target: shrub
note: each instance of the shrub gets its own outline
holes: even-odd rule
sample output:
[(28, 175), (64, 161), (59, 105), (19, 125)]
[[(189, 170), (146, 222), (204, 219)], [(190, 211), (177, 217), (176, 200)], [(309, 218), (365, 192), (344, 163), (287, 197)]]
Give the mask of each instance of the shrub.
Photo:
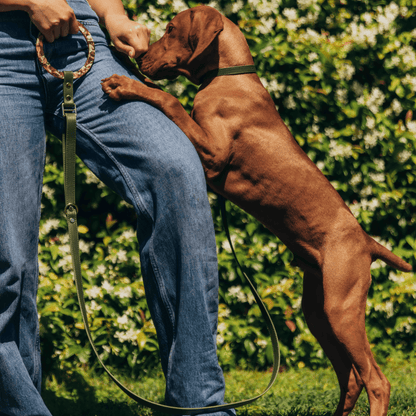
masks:
[[(415, 264), (416, 252), (416, 123), (414, 119), (416, 84), (416, 7), (415, 0), (386, 1), (260, 0), (239, 0), (235, 2), (220, 1), (209, 3), (237, 23), (245, 35), (253, 55), (259, 76), (273, 98), (283, 119), (303, 149), (329, 179), (367, 232), (409, 262)], [(79, 163), (77, 182), (79, 198), (83, 259), (83, 273), (93, 331), (105, 362), (131, 369), (132, 373), (154, 368), (158, 351), (155, 332), (145, 300), (138, 259), (138, 249), (133, 227), (134, 212)], [(46, 167), (41, 232), (39, 305), (44, 357), (50, 370), (54, 365), (92, 363), (76, 300), (70, 269), (65, 223), (61, 217), (63, 180), (57, 139), (49, 135), (49, 156)], [(283, 365), (316, 367), (329, 365), (325, 355), (307, 328), (301, 312), (302, 272), (291, 264), (292, 255), (282, 243), (255, 220), (235, 206), (229, 206), (231, 230), (238, 255), (254, 279), (276, 325), (280, 340)], [(215, 195), (210, 194), (217, 237), (221, 279), (218, 341), (220, 362), (225, 369), (254, 367), (265, 369), (271, 365), (271, 347), (268, 334), (258, 308), (253, 302), (247, 286), (236, 274), (229, 246), (221, 225)], [(416, 280), (414, 274), (394, 271), (377, 262), (372, 267), (373, 280), (367, 306), (367, 330), (374, 352), (381, 360), (396, 351), (404, 356), (415, 353), (416, 333)], [(150, 26), (154, 40), (162, 35), (166, 24), (176, 13), (197, 3), (180, 0), (123, 0), (128, 16)], [(189, 111), (198, 88), (182, 77), (172, 82), (160, 82), (165, 89), (178, 97)]]

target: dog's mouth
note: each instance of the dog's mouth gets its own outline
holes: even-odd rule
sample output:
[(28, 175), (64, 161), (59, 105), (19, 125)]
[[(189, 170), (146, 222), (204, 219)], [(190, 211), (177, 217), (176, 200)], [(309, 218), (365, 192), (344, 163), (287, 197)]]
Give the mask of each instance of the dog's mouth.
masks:
[(154, 61), (146, 60), (146, 55), (142, 55), (138, 61), (139, 68), (142, 73), (151, 79), (156, 80), (166, 79), (171, 80), (175, 79), (178, 75), (175, 67), (169, 62), (164, 62), (156, 67)]

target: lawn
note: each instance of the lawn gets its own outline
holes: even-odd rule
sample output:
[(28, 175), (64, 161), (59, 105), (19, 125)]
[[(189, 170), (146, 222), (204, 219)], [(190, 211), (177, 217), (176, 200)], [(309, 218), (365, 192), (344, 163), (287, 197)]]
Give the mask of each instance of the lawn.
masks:
[[(78, 370), (71, 373), (46, 377), (43, 395), (46, 403), (54, 416), (162, 416), (162, 414), (139, 406), (120, 391), (111, 381), (106, 374), (95, 374), (90, 371)], [(331, 416), (336, 407), (339, 393), (335, 373), (330, 369), (311, 370), (304, 368), (280, 373), (272, 391), (252, 405), (240, 408), (237, 412), (238, 416)], [(391, 362), (382, 368), (392, 385), (389, 416), (416, 416), (416, 358), (408, 362)], [(244, 399), (260, 393), (269, 380), (270, 373), (247, 371), (233, 371), (225, 374), (227, 387), (226, 401), (234, 401)], [(164, 380), (162, 376), (135, 380), (120, 376), (121, 380), (132, 390), (146, 398), (159, 402), (163, 401)], [(358, 416), (370, 414), (366, 394), (363, 392), (352, 415)]]

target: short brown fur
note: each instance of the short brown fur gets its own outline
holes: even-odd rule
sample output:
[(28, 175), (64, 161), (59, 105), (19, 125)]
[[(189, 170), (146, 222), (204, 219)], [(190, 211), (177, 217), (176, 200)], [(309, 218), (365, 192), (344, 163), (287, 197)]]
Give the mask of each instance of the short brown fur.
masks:
[[(308, 326), (333, 364), (342, 390), (335, 416), (346, 416), (351, 412), (364, 386), (368, 394), (372, 416), (386, 416), (389, 402), (390, 384), (375, 361), (365, 331), (365, 313), (367, 294), (371, 281), (370, 264), (377, 259), (382, 259), (391, 266), (404, 271), (411, 271), (411, 266), (379, 244), (365, 233), (335, 189), (299, 146), (281, 119), (272, 100), (255, 73), (206, 79), (195, 97), (191, 118), (176, 98), (156, 88), (152, 88), (138, 81), (115, 75), (103, 81), (103, 90), (116, 100), (127, 99), (144, 101), (160, 109), (183, 130), (198, 151), (210, 187), (254, 216), (283, 241), (295, 255), (299, 265), (304, 271), (304, 289), (302, 307)], [(165, 34), (140, 60), (141, 72), (153, 79), (172, 79), (181, 74), (197, 84), (205, 73), (213, 69), (242, 65), (252, 65), (253, 61), (247, 44), (242, 33), (232, 22), (210, 7), (201, 6), (181, 12), (169, 24)]]

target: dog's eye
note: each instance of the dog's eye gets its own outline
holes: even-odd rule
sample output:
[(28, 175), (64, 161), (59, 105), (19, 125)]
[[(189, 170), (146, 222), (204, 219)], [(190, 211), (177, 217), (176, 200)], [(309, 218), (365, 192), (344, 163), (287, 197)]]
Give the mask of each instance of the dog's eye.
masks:
[(173, 28), (173, 26), (168, 26), (166, 30), (166, 31), (168, 34), (172, 32)]

